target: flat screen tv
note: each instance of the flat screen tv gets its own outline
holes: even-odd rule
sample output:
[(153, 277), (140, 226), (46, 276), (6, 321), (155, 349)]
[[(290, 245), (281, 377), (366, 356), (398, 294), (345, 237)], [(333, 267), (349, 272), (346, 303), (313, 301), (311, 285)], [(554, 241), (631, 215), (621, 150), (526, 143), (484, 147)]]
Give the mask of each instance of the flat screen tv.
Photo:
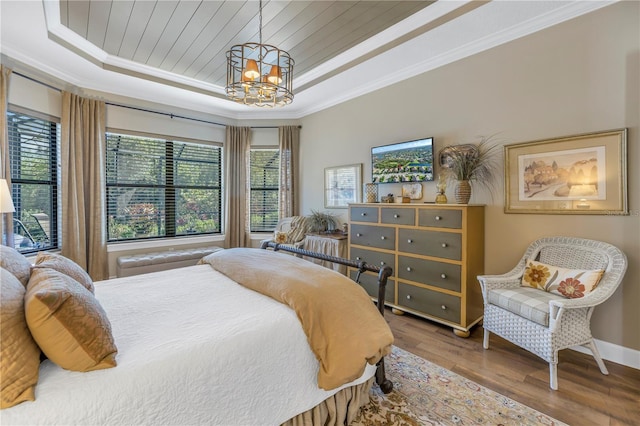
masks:
[(372, 148), (372, 183), (380, 183), (422, 182), (434, 180), (433, 161), (433, 137), (375, 147)]

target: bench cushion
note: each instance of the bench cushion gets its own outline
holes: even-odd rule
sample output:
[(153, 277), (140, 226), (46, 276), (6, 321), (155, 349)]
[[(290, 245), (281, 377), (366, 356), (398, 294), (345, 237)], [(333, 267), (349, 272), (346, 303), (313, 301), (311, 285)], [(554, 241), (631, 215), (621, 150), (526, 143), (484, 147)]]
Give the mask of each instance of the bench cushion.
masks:
[(199, 259), (218, 250), (222, 250), (222, 247), (203, 247), (201, 248), (196, 248), (169, 250), (158, 252), (145, 253), (136, 255), (122, 256), (117, 259), (117, 273), (118, 277), (123, 277), (150, 272), (154, 272), (182, 267), (195, 265)]

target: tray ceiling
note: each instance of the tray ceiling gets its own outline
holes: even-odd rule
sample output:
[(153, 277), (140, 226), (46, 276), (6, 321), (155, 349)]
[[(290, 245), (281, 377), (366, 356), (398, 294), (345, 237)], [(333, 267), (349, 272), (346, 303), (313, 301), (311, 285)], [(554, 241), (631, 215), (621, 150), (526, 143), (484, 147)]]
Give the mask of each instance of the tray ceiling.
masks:
[(226, 52), (231, 45), (258, 40), (258, 1), (130, 0), (96, 0), (32, 1), (2, 0), (1, 5), (3, 58), (23, 64), (79, 87), (236, 118), (298, 118), (517, 38), (610, 4), (596, 1), (431, 1), (263, 0), (263, 42), (288, 51), (294, 59), (294, 102), (286, 107), (272, 110), (256, 109), (236, 104), (225, 99)]

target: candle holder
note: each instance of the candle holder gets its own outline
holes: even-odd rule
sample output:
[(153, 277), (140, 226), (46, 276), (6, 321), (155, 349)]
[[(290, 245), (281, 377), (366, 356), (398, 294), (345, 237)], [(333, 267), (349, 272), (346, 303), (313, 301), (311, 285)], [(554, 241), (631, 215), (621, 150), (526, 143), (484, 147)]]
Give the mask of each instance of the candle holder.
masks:
[(437, 185), (437, 195), (435, 199), (435, 203), (438, 204), (446, 204), (448, 201), (445, 193), (446, 191), (446, 179), (444, 179), (442, 175), (439, 175), (439, 177)]
[(365, 184), (365, 188), (366, 202), (369, 203), (377, 203), (378, 201), (378, 185), (373, 183), (367, 183)]

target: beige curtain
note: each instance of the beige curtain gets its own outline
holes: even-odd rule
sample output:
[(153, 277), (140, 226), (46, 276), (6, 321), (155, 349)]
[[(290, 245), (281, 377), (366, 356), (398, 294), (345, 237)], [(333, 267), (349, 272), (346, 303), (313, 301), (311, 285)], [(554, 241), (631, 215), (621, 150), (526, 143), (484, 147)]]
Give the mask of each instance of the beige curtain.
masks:
[[(1, 130), (0, 137), (0, 177), (6, 179), (11, 191), (11, 176), (9, 148), (7, 114), (8, 108), (9, 86), (12, 70), (0, 64), (0, 126)], [(12, 214), (8, 213), (0, 214), (0, 233), (6, 245), (13, 247), (14, 238), (13, 237), (13, 221)]]
[(62, 184), (62, 254), (84, 267), (94, 280), (108, 279), (108, 268), (106, 242), (105, 181), (105, 157), (106, 153), (105, 132), (105, 102), (85, 98), (63, 91), (62, 96), (61, 144)]
[(225, 248), (250, 247), (250, 235), (247, 214), (247, 205), (248, 201), (246, 185), (248, 170), (248, 162), (247, 158), (249, 154), (251, 132), (250, 127), (243, 127), (227, 126), (226, 131), (226, 136), (224, 148), (225, 182), (227, 197), (225, 216)]
[(299, 214), (299, 199), (298, 192), (299, 170), (299, 142), (300, 126), (281, 126), (279, 130), (280, 167), (279, 214), (280, 218), (295, 216)]

